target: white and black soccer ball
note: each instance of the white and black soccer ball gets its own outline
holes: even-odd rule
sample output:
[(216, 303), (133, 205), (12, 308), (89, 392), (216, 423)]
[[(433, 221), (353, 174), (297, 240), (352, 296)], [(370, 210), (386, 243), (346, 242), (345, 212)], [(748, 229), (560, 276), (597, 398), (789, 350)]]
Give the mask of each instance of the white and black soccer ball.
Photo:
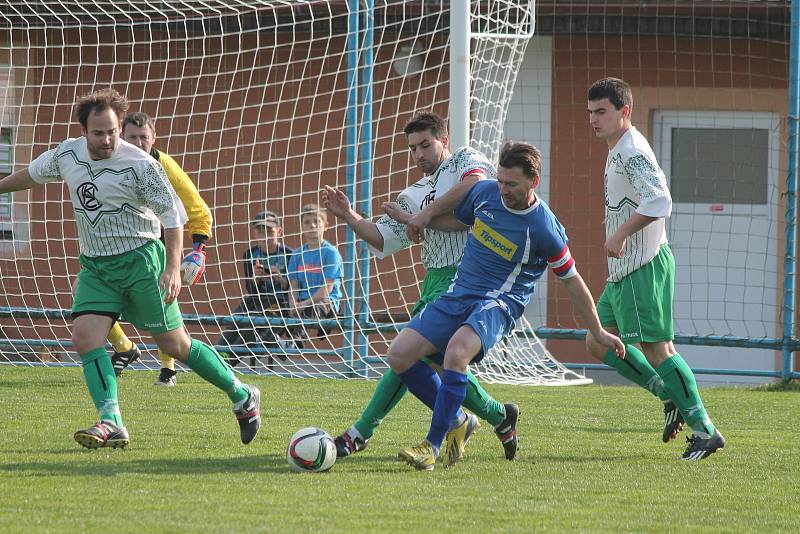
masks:
[(333, 439), (328, 433), (321, 429), (313, 427), (307, 427), (299, 430), (293, 434), (289, 441), (286, 454), (288, 464), (295, 472), (320, 472), (329, 470), (333, 465), (336, 459), (336, 447)]

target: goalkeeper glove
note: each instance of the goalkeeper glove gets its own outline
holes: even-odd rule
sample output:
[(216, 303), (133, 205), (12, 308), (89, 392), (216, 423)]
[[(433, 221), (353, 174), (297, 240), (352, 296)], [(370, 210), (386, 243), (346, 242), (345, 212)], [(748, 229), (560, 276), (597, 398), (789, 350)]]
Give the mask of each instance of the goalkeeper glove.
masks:
[(180, 269), (183, 274), (183, 283), (190, 286), (195, 284), (200, 279), (204, 272), (206, 260), (206, 245), (200, 242), (194, 242), (194, 251), (185, 257), (181, 264)]

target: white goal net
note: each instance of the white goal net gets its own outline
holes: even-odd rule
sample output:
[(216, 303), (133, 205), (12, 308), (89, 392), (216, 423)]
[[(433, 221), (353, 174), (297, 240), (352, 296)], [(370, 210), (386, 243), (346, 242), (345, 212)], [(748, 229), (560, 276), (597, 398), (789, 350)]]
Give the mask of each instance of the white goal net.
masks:
[[(5, 2), (0, 17), (0, 177), (25, 167), (30, 161), (65, 138), (81, 135), (71, 109), (78, 96), (109, 86), (128, 96), (132, 111), (143, 111), (156, 119), (156, 148), (174, 157), (193, 180), (215, 217), (206, 273), (199, 284), (181, 290), (181, 307), (190, 333), (238, 357), (237, 371), (294, 376), (374, 378), (386, 369), (382, 355), (418, 299), (423, 271), (415, 248), (382, 260), (373, 259), (348, 228), (332, 219), (325, 237), (343, 256), (343, 301), (338, 317), (321, 322), (288, 318), (284, 312), (235, 313), (249, 290), (243, 255), (254, 246), (266, 246), (251, 223), (258, 214), (271, 211), (279, 217), (287, 248), (301, 246), (300, 211), (305, 204), (320, 203), (320, 188), (327, 184), (345, 190), (368, 217), (420, 175), (409, 159), (402, 128), (415, 110), (426, 107), (448, 117), (449, 87), (449, 2), (378, 2), (369, 10), (364, 2), (252, 0), (158, 1), (121, 0), (116, 2), (20, 0)], [(70, 344), (69, 313), (76, 274), (79, 270), (76, 229), (67, 190), (57, 183), (0, 197), (0, 363), (20, 365), (72, 365), (79, 361)], [(518, 69), (534, 27), (533, 2), (493, 0), (471, 4), (471, 121), (473, 146), (496, 158)], [(516, 383), (582, 383), (588, 381), (555, 361), (524, 319), (517, 333), (491, 352), (476, 370), (485, 381)], [(127, 335), (147, 352), (138, 366), (158, 368), (158, 356), (151, 340), (123, 322)]]

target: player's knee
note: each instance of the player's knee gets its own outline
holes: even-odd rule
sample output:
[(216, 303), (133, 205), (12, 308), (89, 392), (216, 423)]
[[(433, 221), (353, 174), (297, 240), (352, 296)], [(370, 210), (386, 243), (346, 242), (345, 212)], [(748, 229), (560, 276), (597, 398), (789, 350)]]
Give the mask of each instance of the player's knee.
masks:
[(99, 347), (103, 347), (106, 341), (101, 329), (93, 328), (91, 323), (81, 322), (76, 322), (72, 329), (72, 340), (75, 350), (80, 354), (84, 354)]
[(387, 355), (387, 359), (390, 367), (394, 372), (399, 373), (403, 372), (413, 365), (413, 361), (408, 354), (390, 347)]
[(464, 373), (466, 372), (470, 363), (478, 354), (474, 347), (468, 346), (464, 344), (455, 343), (448, 346), (444, 359), (444, 368)]
[(154, 335), (154, 339), (160, 350), (178, 360), (183, 362), (187, 361), (191, 347), (191, 340), (186, 332), (181, 330), (174, 330), (172, 331)]

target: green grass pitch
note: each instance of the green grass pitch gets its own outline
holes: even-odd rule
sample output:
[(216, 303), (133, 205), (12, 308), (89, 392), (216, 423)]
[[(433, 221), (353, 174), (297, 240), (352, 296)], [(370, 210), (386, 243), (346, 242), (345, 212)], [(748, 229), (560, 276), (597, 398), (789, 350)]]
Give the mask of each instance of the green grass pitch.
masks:
[(397, 449), (422, 440), (431, 414), (409, 395), (387, 419), (364, 452), (337, 462), (328, 474), (292, 474), (283, 456), (289, 435), (303, 426), (320, 426), (334, 435), (349, 426), (372, 392), (373, 382), (247, 377), (262, 389), (262, 430), (252, 445), (242, 446), (227, 397), (191, 374), (180, 374), (177, 388), (154, 387), (155, 372), (127, 372), (120, 384), (122, 412), (132, 440), (127, 450), (84, 450), (72, 440), (73, 432), (94, 422), (96, 417), (79, 369), (0, 368), (0, 373), (0, 532), (520, 532), (687, 532), (796, 531), (800, 508), (800, 422), (800, 388), (702, 390), (706, 404), (729, 444), (703, 462), (678, 462), (685, 434), (669, 444), (661, 444), (661, 403), (639, 388), (594, 386), (565, 388), (487, 386), (500, 401), (513, 401), (521, 405), (520, 452), (517, 462), (507, 462), (492, 429), (485, 424), (470, 442), (465, 459), (452, 469), (418, 473), (396, 459)]

